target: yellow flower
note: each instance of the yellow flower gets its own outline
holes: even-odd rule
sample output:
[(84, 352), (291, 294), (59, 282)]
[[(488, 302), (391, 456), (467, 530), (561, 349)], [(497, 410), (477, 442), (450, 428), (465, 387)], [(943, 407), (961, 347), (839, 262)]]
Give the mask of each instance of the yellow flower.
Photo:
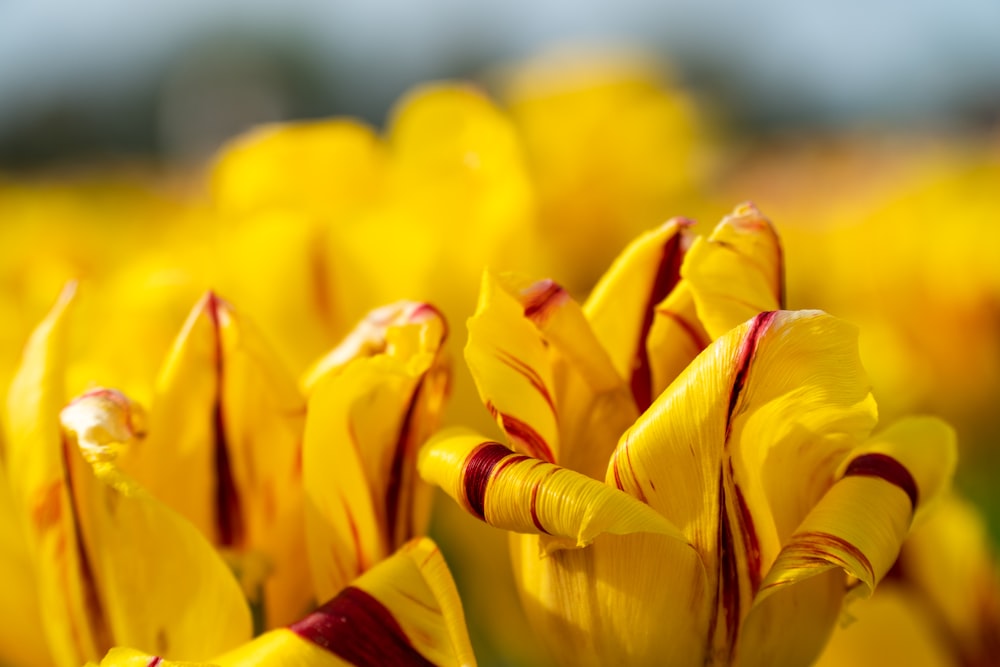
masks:
[(219, 667), (336, 667), (344, 665), (437, 665), (443, 667), (473, 667), (476, 663), (466, 635), (460, 600), (442, 556), (430, 538), (421, 538), (405, 544), (398, 552), (375, 566), (323, 605), (288, 627), (270, 631), (248, 643), (205, 662), (176, 662), (131, 649), (115, 648), (100, 663), (101, 667), (167, 667), (187, 665), (213, 665)]
[(852, 327), (818, 311), (781, 312), (781, 260), (775, 232), (752, 206), (741, 206), (707, 238), (693, 239), (683, 221), (675, 221), (639, 239), (624, 252), (582, 308), (551, 280), (533, 284), (486, 275), (477, 315), (470, 321), (466, 357), (484, 401), (514, 449), (474, 434), (441, 434), (421, 452), (420, 470), (480, 520), (514, 532), (512, 551), (523, 602), (535, 628), (562, 664), (806, 665), (817, 656), (836, 619), (850, 584), (867, 595), (891, 567), (911, 522), (948, 482), (954, 465), (954, 437), (947, 425), (931, 419), (908, 419), (868, 439), (877, 418)]
[(183, 658), (205, 658), (250, 637), (251, 616), (239, 587), (220, 558), (196, 529), (118, 470), (116, 444), (126, 444), (138, 437), (134, 407), (121, 393), (95, 389), (64, 408), (66, 312), (71, 296), (68, 292), (32, 336), (10, 390), (7, 417), (6, 459), (8, 480), (37, 588), (39, 611), (52, 664), (73, 667), (107, 650), (114, 641), (145, 646)]
[(994, 664), (1000, 652), (1000, 576), (984, 524), (973, 506), (955, 496), (948, 496), (913, 532), (903, 547), (899, 559), (871, 599), (858, 602), (850, 608), (849, 618), (837, 628), (817, 667), (872, 666), (895, 663), (933, 667), (983, 667)]
[[(122, 644), (179, 660), (208, 660), (252, 638), (251, 603), (259, 626), (303, 628), (312, 619), (343, 612), (343, 592), (350, 583), (382, 601), (361, 611), (379, 614), (380, 628), (392, 621), (417, 651), (436, 664), (469, 664), (471, 659), (456, 593), (444, 562), (432, 542), (405, 544), (423, 531), (429, 508), (429, 489), (415, 475), (416, 450), (438, 424), (449, 376), (439, 353), (446, 331), (441, 315), (425, 304), (401, 303), (375, 311), (342, 346), (320, 361), (308, 380), (305, 398), (255, 331), (229, 304), (210, 293), (195, 307), (163, 369), (148, 422), (140, 408), (117, 390), (91, 389), (62, 409), (69, 307), (73, 294), (69, 290), (32, 338), (10, 392), (5, 477), (0, 515), (6, 562), (28, 575), (29, 585), (10, 588), (29, 613), (18, 622), (5, 603), (0, 608), (24, 634), (4, 633), (0, 639), (32, 640), (32, 622), (42, 625), (49, 653), (37, 645), (12, 650), (0, 643), (0, 655), (22, 664), (78, 665)], [(363, 574), (399, 549), (405, 554), (370, 577)], [(253, 653), (287, 631), (255, 639)], [(301, 620), (315, 600), (335, 599)], [(32, 582), (37, 586), (38, 613), (32, 613)]]

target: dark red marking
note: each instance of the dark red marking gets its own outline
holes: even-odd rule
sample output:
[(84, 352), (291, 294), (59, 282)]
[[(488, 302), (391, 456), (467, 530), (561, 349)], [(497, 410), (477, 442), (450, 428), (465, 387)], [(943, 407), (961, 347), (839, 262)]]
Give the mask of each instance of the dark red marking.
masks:
[[(722, 479), (720, 475), (719, 486), (719, 508), (721, 512), (721, 518), (719, 526), (720, 574), (718, 595), (725, 615), (725, 629), (730, 661), (732, 659), (735, 648), (741, 613), (740, 579), (738, 557), (736, 553), (737, 547), (731, 524), (729, 513), (725, 506), (725, 496)], [(714, 638), (709, 637), (710, 645)]]
[(736, 370), (730, 394), (726, 417), (725, 434), (727, 444), (730, 435), (732, 418), (740, 395), (745, 385), (751, 363), (756, 354), (759, 343), (762, 336), (776, 316), (778, 311), (766, 311), (755, 316), (748, 332), (741, 343), (736, 360)]
[(874, 570), (867, 556), (853, 544), (842, 537), (821, 531), (811, 531), (794, 535), (792, 539), (806, 543), (792, 547), (797, 551), (806, 551), (812, 553), (820, 551), (826, 556), (832, 556), (831, 549), (839, 549), (846, 552), (860, 563), (867, 573), (870, 579), (874, 580)]
[(896, 486), (905, 492), (909, 498), (912, 507), (916, 508), (919, 498), (918, 487), (911, 473), (900, 463), (890, 456), (880, 453), (869, 453), (857, 457), (851, 461), (844, 473), (844, 477), (855, 476), (878, 477)]
[(82, 526), (76, 500), (69, 447), (73, 446), (64, 439), (61, 441), (63, 465), (75, 544), (78, 559), (83, 601), (86, 612), (86, 618), (91, 630), (96, 647), (101, 654), (113, 648), (112, 634), (103, 607), (90, 559), (82, 532)]
[(301, 620), (289, 626), (291, 631), (351, 664), (366, 665), (433, 667), (432, 663), (416, 650), (390, 610), (370, 594), (356, 587), (346, 587), (335, 597)]
[(537, 514), (537, 497), (540, 486), (550, 476), (556, 472), (556, 469), (550, 469), (546, 476), (536, 481), (532, 486), (530, 500), (530, 515), (535, 526), (539, 531), (546, 535), (550, 534), (542, 524)]
[(494, 469), (504, 458), (513, 453), (510, 449), (501, 444), (493, 442), (486, 442), (475, 449), (467, 458), (464, 466), (463, 487), (467, 502), (472, 512), (481, 519), (485, 520), (484, 505), (487, 486), (493, 475)]
[(670, 319), (688, 336), (695, 348), (699, 351), (707, 347), (710, 343), (705, 334), (676, 312), (666, 309), (662, 309), (655, 312)]
[(562, 287), (550, 279), (546, 279), (535, 283), (522, 292), (524, 313), (525, 317), (536, 323), (542, 323), (548, 318), (552, 310), (565, 300), (569, 296)]
[(212, 411), (214, 448), (213, 454), (216, 482), (215, 497), (216, 520), (219, 533), (219, 544), (225, 547), (241, 547), (245, 538), (245, 527), (239, 495), (233, 474), (225, 428), (225, 421), (222, 403), (224, 375), (224, 364), (219, 313), (220, 308), (228, 306), (211, 291), (206, 295), (205, 308), (212, 322), (214, 339), (215, 365), (217, 384), (215, 400)]
[(499, 413), (502, 428), (509, 437), (522, 443), (528, 450), (531, 455), (551, 463), (555, 462), (554, 456), (549, 446), (542, 436), (527, 423), (505, 413)]
[(442, 327), (442, 334), (440, 343), (443, 343), (448, 338), (450, 331), (447, 319), (444, 315), (438, 308), (431, 304), (420, 302), (412, 311), (409, 316), (409, 322), (417, 323), (434, 318), (440, 320)]
[(411, 441), (414, 435), (412, 422), (415, 414), (416, 407), (420, 399), (423, 385), (423, 378), (420, 379), (410, 397), (393, 453), (386, 490), (386, 532), (387, 542), (393, 551), (410, 537), (408, 530), (397, 544), (396, 539), (401, 500), (401, 491), (404, 481), (404, 475), (413, 471), (403, 469), (405, 462), (411, 458), (408, 454), (416, 448), (417, 444)]
[(162, 662), (162, 657), (158, 656), (154, 656), (147, 662), (147, 667), (156, 667)]
[(543, 398), (546, 402), (553, 414), (557, 414), (555, 403), (549, 391), (538, 372), (522, 360), (509, 353), (502, 350), (497, 350), (497, 356), (500, 361), (516, 372), (522, 375)]
[(653, 277), (652, 288), (642, 314), (642, 320), (634, 354), (630, 387), (639, 412), (644, 412), (652, 403), (652, 381), (649, 358), (646, 342), (650, 329), (654, 320), (655, 306), (667, 297), (681, 279), (680, 270), (686, 250), (687, 241), (682, 229), (692, 223), (680, 220), (678, 229), (664, 244), (661, 257)]
[[(735, 500), (739, 513), (744, 548), (747, 558), (752, 592), (756, 594), (759, 588), (762, 576), (761, 555), (759, 540), (754, 526), (753, 519), (740, 488), (734, 480), (733, 485)], [(732, 465), (730, 461), (730, 470)]]

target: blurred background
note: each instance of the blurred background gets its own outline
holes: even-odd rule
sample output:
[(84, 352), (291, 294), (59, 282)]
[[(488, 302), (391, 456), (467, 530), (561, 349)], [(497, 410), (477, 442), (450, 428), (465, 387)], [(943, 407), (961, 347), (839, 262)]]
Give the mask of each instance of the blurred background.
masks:
[[(909, 412), (939, 414), (959, 432), (961, 459), (956, 485), (978, 508), (995, 543), (1000, 543), (1000, 224), (1000, 3), (993, 0), (831, 2), (648, 0), (475, 3), (447, 0), (342, 2), (311, 0), (135, 3), (121, 0), (0, 0), (0, 322), (0, 374), (6, 379), (26, 336), (70, 275), (93, 280), (110, 305), (94, 305), (89, 353), (116, 361), (110, 377), (142, 400), (163, 354), (203, 283), (187, 274), (194, 264), (231, 267), (223, 293), (255, 318), (296, 372), (343, 335), (366, 309), (404, 295), (441, 302), (453, 326), (452, 356), (458, 359), (482, 264), (552, 275), (581, 298), (633, 236), (677, 214), (697, 219), (704, 234), (739, 202), (751, 199), (775, 224), (784, 240), (789, 308), (822, 308), (856, 323), (884, 423)], [(246, 166), (233, 139), (259, 124), (350, 115), (372, 127), (348, 157), (300, 147), (260, 153), (273, 162)], [(309, 302), (289, 303), (283, 280), (295, 296), (305, 254), (335, 269), (364, 267), (386, 228), (412, 242), (377, 260), (363, 285), (305, 286), (336, 295), (319, 328)], [(479, 573), (457, 569), (478, 652), (486, 664), (531, 664), (531, 649), (517, 649), (524, 625), (484, 629), (474, 621), (512, 602), (477, 593)], [(452, 561), (497, 558), (503, 542), (465, 524), (446, 507), (433, 528)], [(387, 197), (366, 191), (368, 141), (388, 145), (390, 172), (411, 184)], [(414, 86), (440, 80), (468, 81), (487, 101), (415, 102)], [(468, 378), (459, 372), (450, 419), (488, 421)], [(434, 123), (433, 104), (454, 104), (472, 132)], [(195, 247), (200, 234), (222, 242), (225, 252)], [(536, 241), (537, 257), (524, 257), (525, 234)], [(423, 284), (422, 294), (400, 293), (401, 285)], [(121, 346), (122, 331), (143, 345)], [(413, 281), (376, 267), (412, 272)]]
[(990, 0), (957, 0), (948, 4), (894, 0), (801, 3), (790, 0), (758, 0), (749, 3), (642, 0), (477, 3), (447, 0), (345, 2), (312, 0), (131, 3), (123, 0), (94, 0), (83, 5), (63, 0), (7, 0), (0, 5), (0, 164), (8, 168), (38, 167), (77, 158), (153, 155), (189, 159), (203, 158), (224, 140), (259, 122), (350, 113), (380, 123), (399, 95), (417, 82), (450, 77), (478, 77), (499, 63), (520, 59), (560, 41), (638, 46), (672, 64), (677, 80), (705, 97), (732, 125), (755, 132), (801, 127), (840, 127), (850, 124), (963, 126), (995, 123), (1000, 104), (1000, 5)]

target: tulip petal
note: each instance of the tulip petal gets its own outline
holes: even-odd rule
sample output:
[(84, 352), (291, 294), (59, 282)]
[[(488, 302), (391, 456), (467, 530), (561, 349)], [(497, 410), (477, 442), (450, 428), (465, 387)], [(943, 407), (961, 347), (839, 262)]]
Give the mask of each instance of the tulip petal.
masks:
[(673, 290), (681, 279), (681, 265), (693, 239), (687, 229), (693, 222), (676, 217), (657, 229), (641, 235), (622, 252), (595, 287), (585, 305), (584, 310), (599, 341), (611, 356), (615, 368), (621, 377), (628, 379), (639, 411), (645, 410), (656, 396), (652, 391), (651, 364), (655, 363), (647, 344), (647, 337), (655, 320), (654, 310)]
[(815, 311), (765, 313), (722, 336), (691, 363), (623, 437), (607, 471), (608, 482), (650, 505), (683, 530), (705, 560), (707, 571), (717, 573), (719, 611), (713, 651), (731, 656), (741, 619), (749, 610), (765, 567), (777, 556), (784, 531), (790, 532), (810, 508), (841, 456), (871, 428), (875, 417), (866, 377), (860, 367), (855, 330), (832, 317)]
[(194, 307), (159, 377), (150, 418), (149, 437), (128, 452), (123, 461), (124, 468), (154, 495), (195, 524), (232, 562), (250, 599), (265, 610), (267, 626), (285, 623), (298, 616), (312, 598), (308, 573), (300, 565), (305, 546), (301, 484), (301, 442), (306, 404), (293, 380), (256, 329), (229, 304), (210, 292)]
[(945, 489), (954, 469), (956, 456), (955, 435), (951, 428), (939, 420), (931, 418), (909, 418), (896, 423), (853, 453), (840, 478), (804, 520), (790, 541), (784, 547), (761, 586), (759, 598), (763, 599), (777, 590), (834, 568), (840, 568), (864, 584), (862, 592), (867, 597), (895, 561), (913, 519), (925, 503), (933, 503)]
[(348, 120), (335, 119), (327, 121), (264, 126), (253, 130), (229, 143), (220, 153), (212, 174), (212, 197), (222, 214), (237, 216), (278, 209), (305, 211), (314, 216), (329, 217), (346, 214), (370, 201), (380, 191), (385, 149), (370, 127)]
[(700, 321), (714, 340), (727, 331), (760, 313), (784, 308), (783, 262), (780, 242), (772, 224), (750, 203), (737, 206), (731, 214), (723, 219), (708, 238), (698, 238), (685, 257), (680, 273), (690, 285)]
[(426, 527), (430, 507), (430, 488), (418, 479), (415, 468), (418, 448), (438, 425), (450, 377), (438, 354), (446, 333), (442, 315), (426, 304), (402, 303), (375, 311), (336, 349), (319, 364), (312, 385), (305, 431), (303, 458), (308, 544), (315, 591), (321, 599), (331, 596)]
[[(72, 294), (68, 291), (31, 337), (9, 395), (7, 441), (12, 491), (26, 517), (26, 531), (38, 579), (44, 626), (56, 665), (76, 665), (105, 651), (114, 640), (129, 641), (153, 649), (161, 645), (178, 654), (205, 656), (245, 639), (250, 633), (250, 617), (242, 593), (226, 567), (196, 530), (125, 478), (108, 460), (86, 460), (75, 430), (62, 434), (60, 427), (67, 308)], [(78, 426), (86, 406), (78, 403), (68, 418)]]
[(517, 532), (549, 536), (542, 544), (548, 550), (586, 546), (601, 534), (657, 533), (687, 542), (679, 530), (650, 507), (607, 485), (570, 470), (517, 453), (504, 446), (471, 433), (457, 434), (453, 432), (440, 434), (429, 441), (420, 454), (419, 469), (422, 476), (440, 487), (467, 511), (492, 526)]
[(476, 664), (468, 638), (460, 601), (446, 564), (433, 541), (423, 538), (406, 544), (394, 555), (374, 567), (318, 609), (286, 629), (271, 631), (248, 644), (217, 659), (221, 667), (283, 666), (366, 665), (412, 665), (471, 666)]
[[(506, 291), (493, 275), (484, 273), (477, 313), (468, 321), (469, 337), (465, 350), (465, 358), (475, 380), (481, 398), (518, 451), (549, 462), (556, 462), (559, 450), (559, 438), (553, 376), (545, 343), (538, 330), (524, 314), (524, 308), (518, 300)], [(569, 298), (563, 292), (558, 298)]]

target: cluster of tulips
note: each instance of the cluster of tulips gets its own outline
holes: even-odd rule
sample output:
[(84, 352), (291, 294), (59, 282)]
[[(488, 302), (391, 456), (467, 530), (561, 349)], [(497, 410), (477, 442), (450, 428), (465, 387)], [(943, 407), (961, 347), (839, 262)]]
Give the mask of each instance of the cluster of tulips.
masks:
[[(788, 309), (869, 279), (832, 260), (828, 284), (809, 272), (796, 288), (794, 251), (755, 204), (730, 205), (711, 230), (671, 214), (680, 207), (704, 214), (738, 188), (705, 185), (706, 147), (691, 100), (660, 85), (645, 64), (627, 60), (566, 72), (565, 63), (540, 62), (510, 77), (506, 110), (469, 85), (438, 84), (417, 90), (402, 103), (384, 137), (349, 118), (255, 129), (222, 149), (209, 178), (211, 197), (151, 195), (120, 186), (83, 193), (50, 185), (0, 184), (0, 212), (11, 219), (0, 281), (0, 311), (9, 314), (0, 374), (8, 384), (0, 452), (0, 665), (11, 667), (417, 665), (499, 664), (762, 666), (903, 664), (966, 667), (1000, 661), (1000, 584), (983, 520), (950, 489), (959, 454), (955, 431), (941, 418), (903, 414), (922, 401), (896, 400), (882, 426), (855, 325), (820, 310)], [(788, 234), (807, 248), (818, 232), (793, 225)], [(847, 236), (825, 223), (831, 258)]]

